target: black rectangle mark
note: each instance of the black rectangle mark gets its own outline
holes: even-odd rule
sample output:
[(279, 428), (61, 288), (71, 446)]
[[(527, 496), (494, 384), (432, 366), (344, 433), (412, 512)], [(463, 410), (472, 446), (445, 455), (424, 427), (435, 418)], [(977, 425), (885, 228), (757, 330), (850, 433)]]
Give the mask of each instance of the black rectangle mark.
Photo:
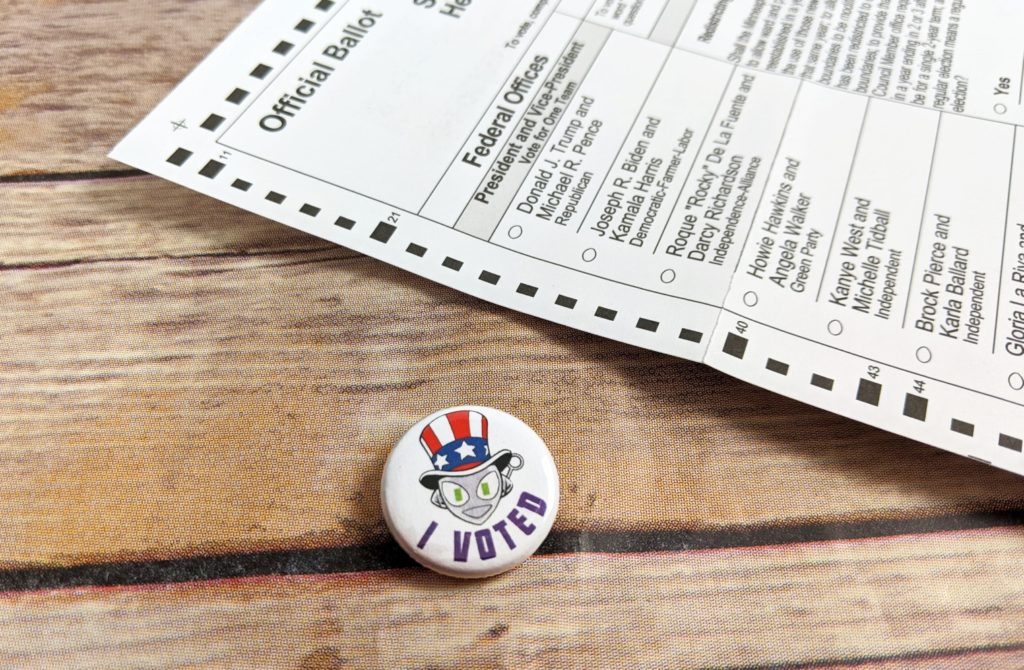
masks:
[(285, 55), (290, 52), (294, 45), (287, 41), (282, 40), (274, 47), (273, 51), (278, 54)]
[(538, 289), (537, 287), (524, 283), (520, 283), (516, 290), (517, 293), (531, 297), (537, 296)]
[(517, 293), (531, 297), (537, 296), (538, 289), (537, 287), (523, 283), (520, 283), (516, 290)]
[(457, 271), (462, 270), (463, 262), (457, 259), (450, 257), (446, 257), (441, 264), (445, 267)]
[(1019, 452), (1024, 451), (1024, 442), (1022, 439), (1004, 434), (1000, 434), (998, 441), (999, 446)]
[(313, 217), (317, 216), (322, 209), (318, 207), (307, 203), (300, 208), (300, 212), (306, 215)]
[(248, 91), (239, 88), (235, 88), (226, 98), (227, 101), (233, 104), (240, 104), (248, 95)]
[(411, 243), (406, 247), (406, 252), (407, 252), (418, 257), (423, 257), (428, 250), (424, 247), (415, 243)]
[(328, 11), (334, 4), (333, 0), (319, 0), (315, 8), (322, 11)]
[(594, 313), (596, 317), (612, 321), (617, 317), (617, 311), (604, 307), (599, 306)]
[(286, 196), (280, 193), (273, 191), (271, 191), (266, 194), (265, 199), (276, 204), (280, 204), (286, 200)]
[(313, 22), (306, 19), (302, 19), (295, 27), (295, 30), (303, 33), (307, 33), (315, 24)]
[(856, 400), (875, 406), (879, 404), (882, 385), (870, 380), (861, 378), (859, 384), (856, 396)]
[(232, 184), (233, 188), (243, 191), (247, 191), (251, 188), (252, 184), (250, 182), (240, 179), (235, 179)]
[(355, 224), (354, 220), (348, 218), (343, 216), (339, 216), (336, 220), (334, 225), (351, 231)]
[(396, 230), (395, 226), (386, 222), (380, 221), (372, 232), (370, 238), (382, 243), (387, 243), (390, 239)]
[(266, 77), (272, 70), (272, 68), (264, 64), (259, 64), (250, 72), (250, 76), (258, 79), (262, 79)]
[(192, 152), (183, 148), (178, 148), (167, 158), (167, 162), (177, 166), (183, 165), (193, 154)]
[(574, 309), (577, 303), (577, 299), (562, 295), (558, 295), (555, 301), (556, 305), (570, 309)]
[(225, 167), (224, 164), (215, 160), (209, 160), (199, 172), (200, 175), (212, 179), (216, 177), (221, 171)]
[(728, 333), (722, 350), (724, 353), (743, 360), (748, 341), (745, 337), (732, 333)]
[(636, 328), (647, 331), (651, 332), (655, 332), (659, 329), (660, 322), (645, 318), (639, 318), (636, 324)]
[(922, 421), (926, 420), (928, 400), (924, 397), (909, 393), (906, 393), (903, 411), (904, 416)]
[(485, 270), (480, 273), (479, 278), (480, 280), (490, 284), (495, 285), (500, 281), (500, 275)]
[(834, 380), (814, 372), (811, 377), (810, 383), (811, 385), (828, 391), (832, 391), (834, 387)]
[(216, 114), (210, 114), (207, 118), (201, 125), (201, 128), (211, 131), (215, 131), (225, 120), (225, 118)]
[(789, 374), (789, 364), (768, 357), (765, 367), (768, 370), (784, 376)]
[(950, 425), (950, 430), (954, 432), (973, 437), (974, 435), (975, 428), (974, 424), (953, 418)]
[(700, 344), (703, 338), (703, 333), (693, 330), (684, 328), (680, 330), (679, 339)]

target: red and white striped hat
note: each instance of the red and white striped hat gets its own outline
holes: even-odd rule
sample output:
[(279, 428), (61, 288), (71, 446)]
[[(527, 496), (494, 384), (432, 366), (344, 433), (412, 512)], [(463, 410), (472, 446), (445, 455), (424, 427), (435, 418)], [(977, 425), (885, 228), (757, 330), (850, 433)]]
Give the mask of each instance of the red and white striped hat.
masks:
[(480, 411), (465, 409), (445, 413), (430, 421), (420, 434), (420, 443), (426, 451), (435, 469), (420, 475), (420, 483), (429, 488), (437, 488), (439, 478), (457, 473), (462, 474), (472, 474), (495, 463), (500, 471), (506, 468), (511, 458), (511, 453), (505, 449), (491, 456), (488, 440), (488, 420)]

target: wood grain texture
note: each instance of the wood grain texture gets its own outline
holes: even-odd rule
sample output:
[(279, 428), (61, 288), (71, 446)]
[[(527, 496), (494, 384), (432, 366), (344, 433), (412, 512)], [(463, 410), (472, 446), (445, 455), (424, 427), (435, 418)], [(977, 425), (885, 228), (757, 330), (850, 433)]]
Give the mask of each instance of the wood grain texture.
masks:
[[(119, 169), (105, 155), (256, 3), (252, 1), (7, 0), (0, 26), (0, 223), (0, 569), (368, 544), (385, 539), (377, 502), (379, 470), (390, 446), (412, 421), (441, 406), (469, 402), (501, 407), (525, 419), (549, 441), (563, 478), (559, 531), (726, 530), (970, 514), (1024, 508), (1024, 480), (768, 393), (712, 370), (511, 313), (153, 178), (95, 179), (56, 183), (12, 183), (11, 176)], [(740, 549), (623, 555), (585, 553), (538, 558), (509, 575), (479, 583), (461, 584), (417, 570), (0, 595), (0, 668), (340, 668), (727, 667), (988, 668), (1024, 667), (1022, 528), (1003, 529)], [(623, 446), (636, 456), (625, 465), (615, 451)]]
[(135, 667), (260, 668), (635, 668), (746, 667), (799, 662), (825, 665), (835, 661), (1024, 643), (1024, 583), (1019, 578), (1019, 558), (1024, 547), (1021, 529), (718, 551), (617, 556), (595, 555), (537, 558), (499, 578), (463, 583), (417, 569), (313, 578), (274, 578), (143, 589), (106, 589), (4, 596), (0, 601), (0, 660), (27, 668), (44, 668), (58, 658), (73, 668)]
[(105, 157), (114, 143), (158, 103), (257, 3), (253, 0), (212, 0), (201, 2), (180, 2), (176, 0), (64, 2), (37, 0), (4, 0), (0, 25), (0, 50), (3, 54), (0, 81), (0, 175), (59, 172), (120, 168), (125, 167)]
[[(141, 176), (119, 179), (88, 180), (42, 184), (0, 184), (0, 214), (3, 218), (3, 234), (0, 240), (0, 270), (110, 261), (138, 262), (209, 255), (223, 256), (329, 250), (342, 253), (342, 248), (291, 228), (273, 223), (256, 215), (151, 176)], [(354, 257), (360, 255), (350, 251), (348, 255)]]
[[(469, 402), (506, 408), (537, 428), (551, 445), (563, 479), (563, 504), (556, 529), (621, 529), (688, 528), (928, 515), (1020, 507), (1022, 483), (1012, 476), (759, 390), (709, 369), (507, 312), (339, 248), (277, 236), (275, 225), (226, 209), (245, 223), (221, 226), (206, 240), (186, 217), (154, 228), (139, 260), (102, 260), (103, 250), (89, 249), (90, 262), (18, 266), (0, 272), (8, 318), (0, 322), (5, 410), (0, 416), (0, 468), (11, 475), (0, 481), (0, 510), (9, 521), (1, 532), (0, 565), (58, 564), (375, 542), (385, 537), (377, 500), (379, 470), (391, 445), (413, 421), (437, 407)], [(98, 225), (125, 249), (141, 224), (116, 213)], [(625, 478), (616, 445), (630, 445), (641, 453)], [(174, 212), (158, 201), (143, 221)], [(210, 253), (219, 245), (250, 250), (243, 255)], [(235, 241), (243, 225), (253, 235), (250, 242)], [(29, 250), (23, 260), (40, 263), (43, 252)], [(76, 255), (69, 249), (51, 253), (50, 260)], [(197, 196), (196, 208), (220, 210)]]

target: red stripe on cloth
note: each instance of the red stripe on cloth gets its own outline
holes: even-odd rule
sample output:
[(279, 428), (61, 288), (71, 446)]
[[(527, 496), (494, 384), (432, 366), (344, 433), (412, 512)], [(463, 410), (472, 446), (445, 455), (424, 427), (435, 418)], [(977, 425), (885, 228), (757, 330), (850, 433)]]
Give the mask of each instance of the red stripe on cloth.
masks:
[(442, 446), (439, 441), (432, 428), (429, 425), (424, 428), (421, 434), (421, 438), (426, 444), (430, 450), (431, 454), (435, 454), (440, 450)]
[(487, 417), (481, 414), (481, 429), (482, 433), (481, 437), (482, 437), (486, 440), (488, 436), (488, 422)]
[(453, 471), (458, 471), (470, 469), (479, 465), (484, 461), (478, 461), (476, 462), (468, 463), (464, 463), (451, 469)]
[(469, 414), (469, 410), (462, 410), (447, 414), (447, 418), (452, 429), (453, 435), (456, 440), (470, 437)]

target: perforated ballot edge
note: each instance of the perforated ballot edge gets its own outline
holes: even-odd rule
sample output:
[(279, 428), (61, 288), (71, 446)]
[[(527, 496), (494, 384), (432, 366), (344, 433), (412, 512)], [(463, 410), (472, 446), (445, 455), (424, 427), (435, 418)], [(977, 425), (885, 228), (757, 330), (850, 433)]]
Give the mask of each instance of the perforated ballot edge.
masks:
[[(735, 300), (724, 307), (614, 280), (582, 268), (571, 268), (507, 247), (496, 254), (496, 244), (316, 176), (259, 157), (222, 141), (225, 132), (346, 3), (329, 0), (309, 0), (303, 3), (264, 2), (111, 152), (111, 157), (202, 193), (504, 307), (654, 351), (709, 364), (726, 373), (798, 400), (1024, 475), (1024, 404), (928, 375), (897, 360), (876, 360), (824, 338), (815, 339), (770, 324)], [(187, 120), (184, 132), (170, 131), (169, 120)]]

